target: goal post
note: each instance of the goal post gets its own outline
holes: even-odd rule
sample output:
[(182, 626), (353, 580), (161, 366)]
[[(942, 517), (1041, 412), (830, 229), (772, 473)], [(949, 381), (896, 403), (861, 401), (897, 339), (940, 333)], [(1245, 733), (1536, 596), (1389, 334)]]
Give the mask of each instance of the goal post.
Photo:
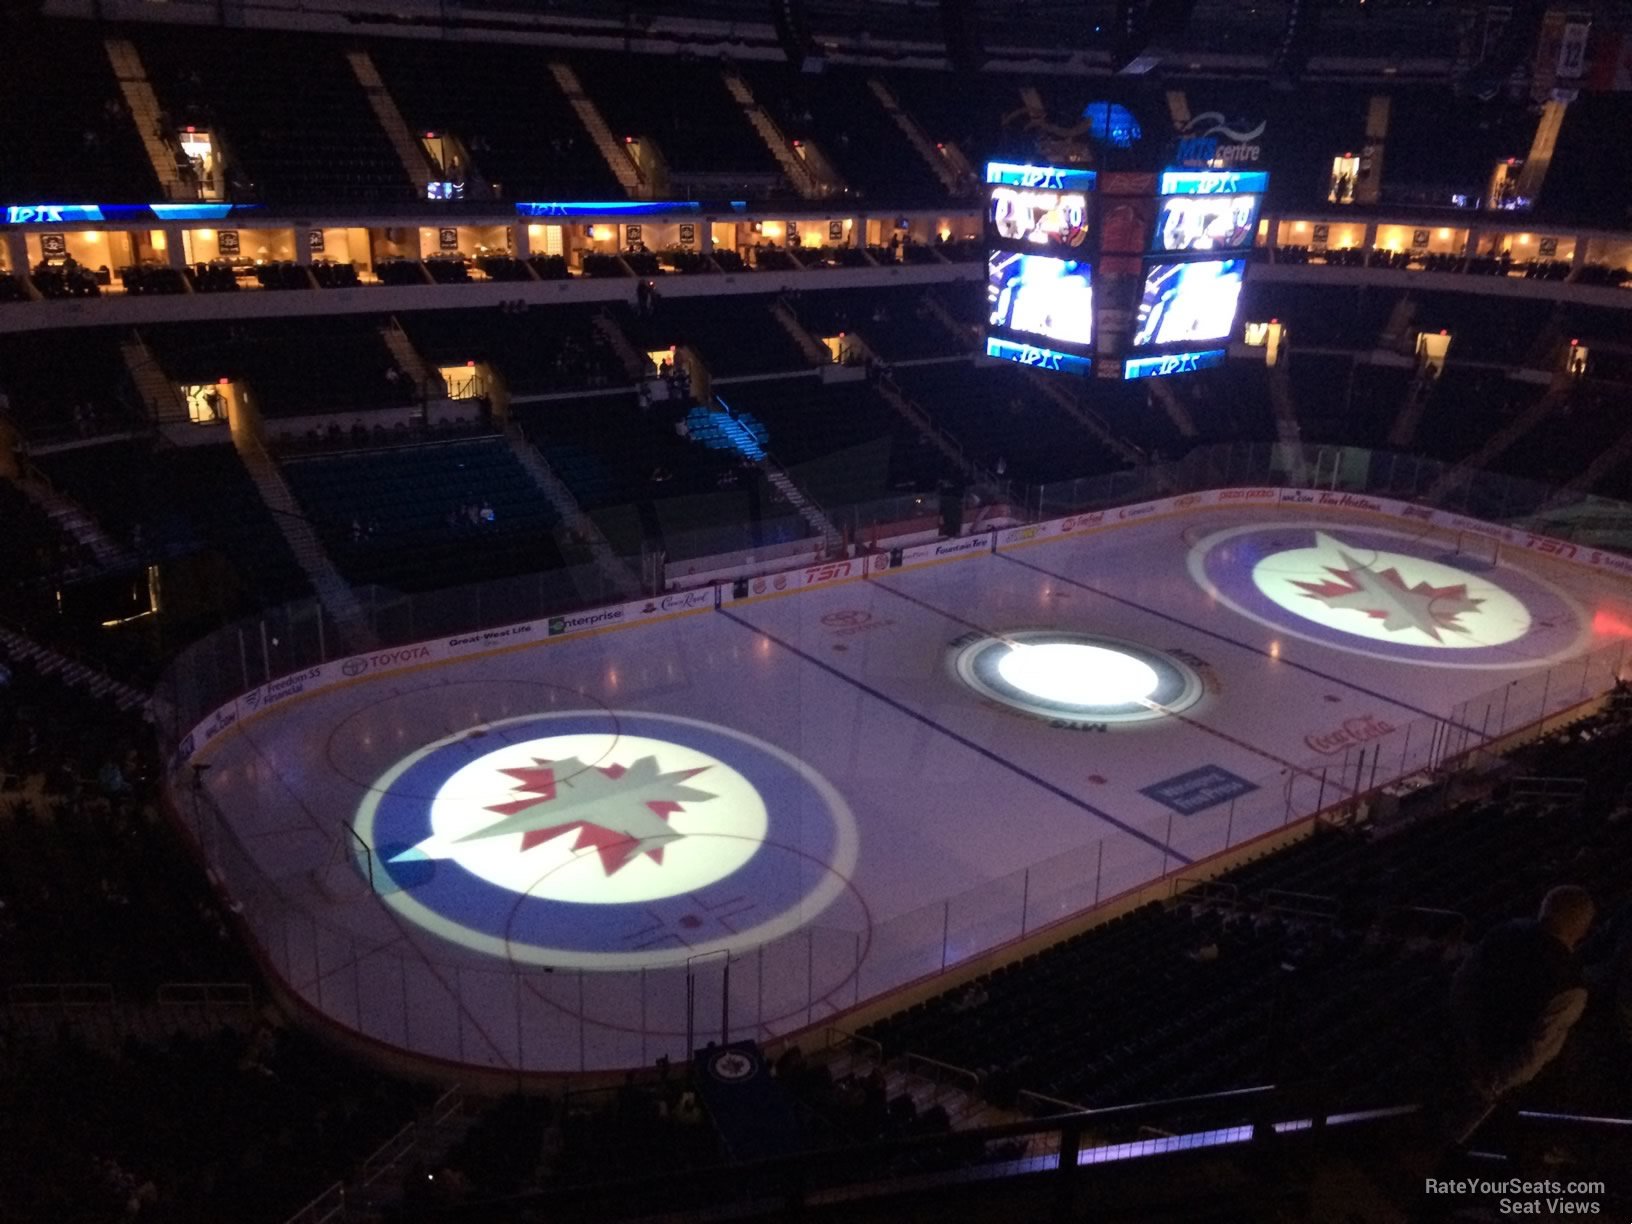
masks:
[(1495, 569), (1501, 562), (1501, 540), (1478, 531), (1462, 530), (1457, 532), (1453, 554), (1454, 562), (1463, 568), (1476, 571)]

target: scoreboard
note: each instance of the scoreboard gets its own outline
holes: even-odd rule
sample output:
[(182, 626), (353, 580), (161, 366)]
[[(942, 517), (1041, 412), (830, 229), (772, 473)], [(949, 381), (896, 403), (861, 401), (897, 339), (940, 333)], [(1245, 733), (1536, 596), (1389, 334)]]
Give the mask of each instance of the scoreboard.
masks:
[(1053, 370), (1122, 380), (1187, 372), (1222, 363), (1235, 324), (1237, 305), (1267, 180), (1266, 173), (1220, 170), (1100, 173), (1089, 169), (996, 162), (987, 164), (987, 355)]

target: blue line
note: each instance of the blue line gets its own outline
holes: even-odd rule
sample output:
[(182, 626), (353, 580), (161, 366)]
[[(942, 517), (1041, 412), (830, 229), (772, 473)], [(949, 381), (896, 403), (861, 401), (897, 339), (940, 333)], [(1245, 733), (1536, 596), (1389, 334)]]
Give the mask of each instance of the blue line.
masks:
[(1214, 639), (1401, 708), (1430, 719), (1466, 731), (1484, 741), (1484, 734), (1478, 730), (1385, 694), (1286, 658), (1274, 656), (1264, 649), (1192, 623), (1178, 617), (1069, 577), (1008, 555), (1000, 551), (996, 555), (1002, 559), (1112, 601), (1181, 626)]
[(1193, 860), (1160, 841), (1125, 823), (1063, 789), (1024, 769), (998, 754), (936, 722), (932, 719), (859, 680), (847, 675), (831, 665), (722, 608), (721, 612), (730, 620), (776, 644), (801, 659), (924, 725), (946, 736), (969, 750), (1014, 773), (1088, 814), (1164, 853), (1183, 865), (1193, 864)]

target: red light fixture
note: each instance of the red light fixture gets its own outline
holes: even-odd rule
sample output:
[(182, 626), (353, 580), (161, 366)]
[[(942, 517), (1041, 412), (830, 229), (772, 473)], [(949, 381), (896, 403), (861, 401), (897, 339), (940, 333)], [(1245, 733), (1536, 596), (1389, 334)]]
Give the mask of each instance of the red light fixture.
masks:
[(223, 386), (229, 385), (229, 378), (223, 377), (218, 379), (218, 385)]

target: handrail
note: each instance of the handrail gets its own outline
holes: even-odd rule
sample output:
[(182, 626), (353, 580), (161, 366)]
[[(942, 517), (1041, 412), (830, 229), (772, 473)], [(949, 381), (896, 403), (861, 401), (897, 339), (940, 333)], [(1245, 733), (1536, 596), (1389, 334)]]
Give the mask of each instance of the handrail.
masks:
[(900, 1060), (907, 1070), (911, 1070), (913, 1064), (924, 1064), (943, 1072), (949, 1073), (955, 1077), (967, 1080), (974, 1090), (978, 1091), (982, 1083), (982, 1079), (977, 1073), (962, 1067), (908, 1051), (902, 1055)]
[(402, 1159), (413, 1150), (417, 1143), (417, 1122), (410, 1121), (362, 1161), (358, 1181), (363, 1188), (369, 1188), (399, 1164)]
[(825, 1049), (832, 1049), (834, 1045), (832, 1038), (835, 1033), (845, 1041), (870, 1047), (875, 1056), (881, 1064), (885, 1061), (885, 1049), (881, 1043), (871, 1038), (844, 1030), (831, 1025), (825, 1027), (823, 1031)]
[(326, 1224), (345, 1213), (345, 1186), (343, 1182), (337, 1181), (327, 1187), (286, 1220), (284, 1224)]
[(1048, 1105), (1055, 1106), (1065, 1113), (1078, 1113), (1085, 1112), (1088, 1108), (1080, 1103), (1067, 1101), (1062, 1099), (1028, 1089), (1020, 1089), (1017, 1095), (1022, 1099), (1041, 1102)]

